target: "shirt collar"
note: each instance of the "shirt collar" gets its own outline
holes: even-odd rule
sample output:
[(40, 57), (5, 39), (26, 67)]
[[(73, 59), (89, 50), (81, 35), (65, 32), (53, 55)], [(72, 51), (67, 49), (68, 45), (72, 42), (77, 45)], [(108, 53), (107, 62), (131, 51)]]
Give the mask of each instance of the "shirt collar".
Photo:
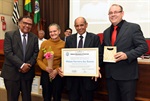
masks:
[[(118, 26), (120, 29), (125, 20), (123, 20), (119, 22), (116, 26)], [(111, 29), (112, 28), (115, 26), (111, 25)]]
[[(87, 33), (88, 32), (86, 32), (82, 34), (83, 38), (85, 38)], [(80, 38), (81, 35), (78, 33), (77, 34), (77, 38)]]
[[(23, 36), (24, 34), (19, 28), (20, 35)], [(28, 33), (26, 35), (28, 38)]]

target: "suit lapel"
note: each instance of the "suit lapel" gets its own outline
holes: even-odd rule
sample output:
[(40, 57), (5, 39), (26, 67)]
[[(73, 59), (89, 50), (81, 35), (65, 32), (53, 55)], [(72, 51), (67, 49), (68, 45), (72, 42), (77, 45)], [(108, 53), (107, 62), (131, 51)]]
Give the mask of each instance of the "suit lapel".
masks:
[(109, 39), (107, 39), (110, 47), (111, 45), (111, 35), (110, 31), (111, 27), (109, 27), (108, 33), (108, 37), (107, 38)]
[(15, 39), (19, 46), (22, 51), (23, 51), (23, 48), (21, 38), (19, 30), (18, 29), (15, 33), (14, 39)]
[(85, 48), (89, 46), (92, 39), (89, 33), (87, 32), (86, 38), (85, 39), (84, 46)]
[(111, 34), (110, 29), (111, 31), (111, 25), (105, 32), (104, 36), (104, 40), (103, 40), (106, 45), (108, 46), (112, 46), (111, 43)]
[(27, 50), (28, 50), (31, 43), (33, 43), (32, 40), (32, 34), (28, 33), (28, 39), (26, 48), (26, 52), (27, 54)]
[(124, 33), (125, 35), (126, 29), (127, 31), (128, 26), (127, 22), (125, 21), (122, 26), (118, 34), (115, 44), (117, 44), (122, 37)]
[(77, 47), (77, 32), (74, 36), (73, 34), (72, 41), (72, 47), (75, 48)]

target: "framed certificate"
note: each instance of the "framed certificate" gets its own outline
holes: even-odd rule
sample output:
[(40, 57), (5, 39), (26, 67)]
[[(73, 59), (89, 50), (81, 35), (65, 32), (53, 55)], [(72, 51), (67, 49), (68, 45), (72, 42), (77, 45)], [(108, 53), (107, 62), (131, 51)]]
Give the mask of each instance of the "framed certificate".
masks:
[(98, 59), (99, 55), (98, 48), (65, 48), (63, 49), (62, 50), (62, 69), (65, 77), (66, 76), (98, 76), (99, 70), (98, 72), (99, 64), (98, 66), (99, 62), (99, 57)]

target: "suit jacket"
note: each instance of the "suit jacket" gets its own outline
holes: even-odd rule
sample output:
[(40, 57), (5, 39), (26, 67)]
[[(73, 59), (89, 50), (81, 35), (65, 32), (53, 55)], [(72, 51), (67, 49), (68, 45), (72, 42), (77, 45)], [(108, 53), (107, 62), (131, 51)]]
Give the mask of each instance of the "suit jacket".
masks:
[(23, 61), (23, 51), (21, 38), (19, 30), (17, 30), (15, 31), (6, 32), (5, 34), (4, 47), (4, 52), (5, 60), (3, 65), (2, 70), (1, 76), (6, 79), (9, 80), (19, 80), (21, 78), (28, 80), (33, 78), (35, 76), (34, 65), (36, 63), (36, 59), (38, 54), (39, 49), (38, 48), (38, 39), (36, 35), (32, 33), (28, 33), (28, 39), (26, 48), (26, 52), (25, 63), (28, 63), (32, 65), (31, 69), (26, 73), (21, 73), (18, 71), (24, 62)]
[[(102, 49), (99, 38), (97, 35), (90, 33), (87, 32), (87, 33), (84, 44), (84, 48), (95, 48), (95, 47), (99, 48), (99, 59), (100, 57), (99, 61), (103, 61), (101, 60), (102, 56), (102, 52), (101, 51)], [(65, 48), (77, 48), (77, 32), (76, 34), (72, 34), (72, 35), (67, 37), (66, 40)], [(98, 86), (98, 82), (96, 82), (93, 80), (91, 80), (91, 77), (83, 77), (84, 87), (88, 90), (93, 90)], [(77, 78), (75, 77), (68, 77), (66, 78), (67, 82), (67, 89), (69, 90), (71, 89), (74, 78)], [(99, 65), (101, 65), (101, 62), (99, 62)]]
[[(138, 65), (137, 58), (146, 52), (147, 52), (148, 48), (147, 44), (144, 37), (140, 27), (138, 24), (131, 23), (124, 21), (124, 22), (119, 32), (116, 40), (115, 45), (117, 48), (117, 52), (123, 52), (127, 54), (128, 59), (120, 61), (116, 63), (105, 63), (106, 78), (110, 78), (111, 77), (117, 80), (128, 80), (137, 79), (138, 77)], [(111, 34), (110, 29), (111, 29), (110, 27), (104, 31), (104, 38), (103, 42), (104, 46), (111, 46), (111, 39), (110, 41)]]

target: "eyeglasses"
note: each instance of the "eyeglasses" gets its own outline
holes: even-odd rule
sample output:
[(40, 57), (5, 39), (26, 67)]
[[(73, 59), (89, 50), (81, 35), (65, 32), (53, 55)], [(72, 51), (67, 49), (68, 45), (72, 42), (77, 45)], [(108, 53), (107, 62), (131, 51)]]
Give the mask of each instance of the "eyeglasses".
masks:
[(108, 15), (117, 14), (123, 12), (121, 11), (116, 11), (112, 12), (109, 12)]
[(31, 23), (23, 22), (21, 22), (25, 25), (32, 26), (32, 24)]

